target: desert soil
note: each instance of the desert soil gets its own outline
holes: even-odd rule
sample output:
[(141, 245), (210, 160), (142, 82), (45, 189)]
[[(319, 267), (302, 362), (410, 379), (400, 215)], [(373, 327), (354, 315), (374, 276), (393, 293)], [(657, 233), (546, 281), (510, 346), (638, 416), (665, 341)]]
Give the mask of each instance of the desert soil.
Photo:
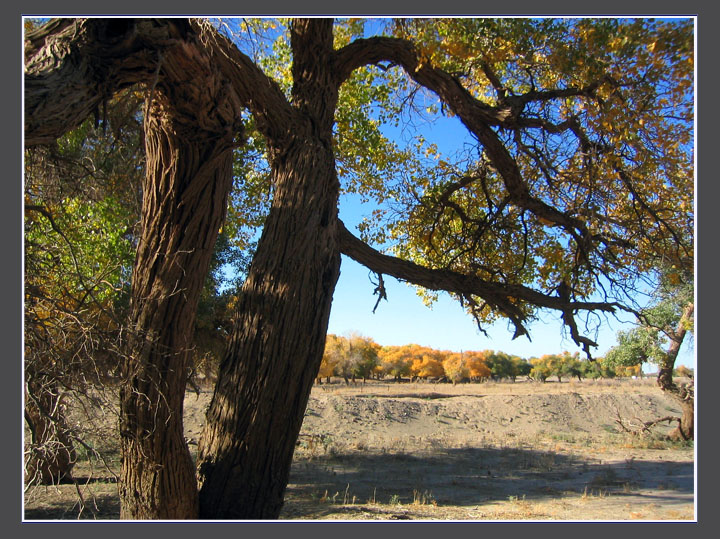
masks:
[[(694, 520), (694, 446), (663, 441), (662, 436), (674, 425), (660, 424), (651, 433), (636, 437), (619, 428), (619, 418), (632, 430), (645, 421), (680, 413), (678, 406), (655, 387), (652, 380), (584, 381), (580, 382), (451, 384), (371, 382), (348, 386), (339, 382), (314, 386), (295, 454), (281, 519), (386, 520)], [(83, 493), (84, 507), (80, 518), (118, 519), (119, 513), (116, 484), (97, 467), (74, 485), (29, 488), (25, 501), (25, 519), (78, 519), (78, 492)], [(185, 426), (191, 449), (196, 450), (211, 392), (187, 394)]]

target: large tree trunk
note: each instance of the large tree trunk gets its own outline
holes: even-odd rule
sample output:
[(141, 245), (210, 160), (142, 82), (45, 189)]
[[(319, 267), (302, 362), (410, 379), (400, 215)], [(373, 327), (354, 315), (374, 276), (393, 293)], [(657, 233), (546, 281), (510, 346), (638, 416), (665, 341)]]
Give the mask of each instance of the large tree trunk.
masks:
[[(332, 23), (328, 20), (303, 23), (293, 36), (300, 61), (295, 64), (294, 108), (289, 106), (280, 89), (247, 58), (216, 33), (185, 20), (102, 20), (56, 21), (26, 41), (26, 145), (47, 143), (78, 124), (118, 89), (138, 81), (147, 84), (152, 105), (146, 117), (147, 170), (141, 232), (134, 272), (130, 323), (122, 390), (120, 427), (123, 458), (120, 493), (122, 519), (189, 518), (197, 517), (197, 492), (194, 472), (182, 431), (182, 410), (188, 353), (199, 292), (222, 217), (230, 184), (232, 135), (240, 130), (240, 110), (247, 105), (255, 114), (258, 126), (268, 135), (275, 183), (275, 202), (247, 285), (232, 347), (221, 373), (215, 400), (214, 446), (219, 444), (219, 456), (210, 461), (230, 465), (229, 484), (237, 491), (238, 480), (247, 486), (248, 495), (235, 501), (252, 515), (277, 515), (287, 480), (287, 472), (313, 378), (320, 362), (333, 290), (339, 273), (340, 256), (336, 243), (338, 184), (334, 169), (331, 130), (338, 89), (331, 79)], [(284, 439), (278, 450), (264, 453), (269, 431)], [(222, 500), (227, 490), (204, 481), (204, 492)], [(224, 421), (227, 406), (252, 423)], [(222, 509), (233, 500), (225, 500), (214, 514), (241, 514)], [(237, 473), (239, 457), (250, 481)], [(252, 475), (266, 474), (261, 482)], [(212, 480), (224, 482), (219, 473)]]
[[(281, 509), (295, 445), (312, 385), (321, 364), (333, 292), (339, 274), (340, 256), (335, 243), (335, 194), (304, 188), (308, 182), (331, 183), (334, 178), (326, 150), (318, 163), (313, 163), (316, 157), (305, 148), (298, 148), (284, 180), (283, 193), (276, 194), (275, 205), (269, 217), (248, 278), (242, 289), (236, 327), (228, 350), (221, 365), (215, 392), (207, 417), (207, 425), (200, 442), (198, 469), (201, 480), (201, 518), (276, 519)], [(320, 213), (303, 200), (307, 191), (319, 193), (326, 200)]]
[(141, 228), (133, 276), (129, 337), (124, 352), (120, 426), (122, 461), (120, 492), (122, 519), (196, 519), (198, 503), (195, 470), (184, 438), (182, 420), (187, 368), (198, 300), (224, 214), (232, 176), (232, 151), (241, 128), (241, 105), (218, 67), (217, 59), (199, 34), (204, 31), (188, 20), (126, 19), (57, 20), (26, 38), (26, 145), (48, 143), (84, 120), (117, 90), (139, 82), (146, 85), (149, 106), (145, 110), (146, 171)]
[(560, 310), (577, 344), (595, 345), (579, 334), (572, 314), (579, 309), (613, 311), (614, 305), (570, 301), (568, 297), (550, 296), (524, 286), (499, 283), (445, 270), (433, 270), (380, 254), (353, 238), (337, 220), (338, 188), (332, 146), (332, 122), (339, 86), (357, 66), (381, 62), (403, 66), (412, 78), (438, 95), (477, 137), (503, 181), (511, 202), (565, 229), (580, 246), (594, 242), (584, 223), (534, 197), (494, 126), (513, 127), (518, 115), (507, 116), (505, 107), (482, 107), (451, 75), (421, 63), (411, 43), (387, 38), (360, 39), (334, 53), (331, 20), (292, 20), (293, 86), (291, 106), (280, 89), (245, 55), (216, 32), (186, 19), (94, 20), (55, 22), (26, 40), (25, 129), (27, 145), (47, 143), (84, 120), (118, 89), (140, 82), (148, 87), (152, 106), (146, 118), (148, 165), (141, 236), (133, 281), (131, 323), (121, 400), (122, 473), (121, 496), (123, 518), (191, 518), (197, 515), (198, 502), (192, 465), (182, 432), (182, 412), (189, 344), (199, 292), (222, 217), (230, 179), (232, 135), (239, 125), (240, 109), (250, 109), (260, 132), (266, 137), (274, 184), (273, 205), (239, 303), (236, 326), (221, 368), (200, 450), (200, 515), (204, 518), (275, 518), (279, 514), (296, 440), (313, 381), (321, 361), (333, 290), (339, 273), (340, 249), (370, 268), (433, 289), (449, 290), (467, 298), (477, 295), (514, 322), (517, 336), (525, 333), (525, 313), (518, 301)]
[(197, 517), (197, 490), (194, 466), (183, 435), (183, 404), (197, 304), (217, 236), (223, 220), (231, 179), (232, 153), (232, 134), (224, 137), (186, 129), (174, 118), (168, 103), (156, 101), (145, 121), (147, 164), (147, 174), (143, 196), (142, 230), (134, 269), (130, 327), (134, 335), (128, 353), (124, 385), (121, 390), (121, 444), (122, 450), (121, 517), (125, 519), (180, 519)]
[(338, 93), (329, 81), (328, 58), (332, 42), (331, 23), (321, 20), (294, 22), (293, 33), (296, 116), (293, 125), (288, 126), (293, 138), (270, 150), (275, 191), (272, 206), (247, 279), (242, 288), (235, 327), (228, 350), (221, 364), (216, 389), (207, 416), (207, 424), (199, 445), (200, 518), (247, 519), (276, 519), (281, 509), (295, 446), (311, 389), (322, 359), (333, 292), (339, 275), (340, 255), (337, 240), (337, 206), (339, 191), (331, 142), (332, 116)]

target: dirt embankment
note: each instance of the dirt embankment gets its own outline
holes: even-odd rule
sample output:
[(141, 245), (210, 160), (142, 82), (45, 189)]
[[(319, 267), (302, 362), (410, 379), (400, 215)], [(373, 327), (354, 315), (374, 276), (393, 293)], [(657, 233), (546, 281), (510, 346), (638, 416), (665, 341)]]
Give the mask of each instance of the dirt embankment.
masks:
[(351, 387), (337, 386), (315, 387), (308, 407), (293, 468), (283, 518), (481, 520), (682, 520), (694, 518), (694, 468), (692, 447), (662, 442), (662, 435), (674, 425), (660, 424), (650, 436), (631, 436), (623, 432), (617, 421), (621, 420), (630, 428), (651, 420), (681, 412), (675, 403), (648, 381), (629, 381), (532, 384), (510, 383), (469, 385), (381, 384)]
[[(372, 383), (347, 386), (340, 383), (313, 387), (293, 463), (281, 519), (544, 520), (694, 520), (694, 451), (692, 445), (662, 441), (662, 435), (674, 425), (660, 424), (651, 435), (631, 436), (619, 429), (618, 419), (632, 429), (649, 420), (680, 413), (678, 406), (655, 387), (652, 380), (545, 383), (425, 384)], [(77, 489), (75, 485), (30, 489), (26, 495), (26, 519), (77, 518)], [(83, 518), (118, 519), (119, 509), (116, 484), (102, 479), (102, 471), (96, 468), (81, 489), (86, 500)], [(186, 396), (185, 427), (191, 450), (196, 449), (211, 394), (207, 391)]]

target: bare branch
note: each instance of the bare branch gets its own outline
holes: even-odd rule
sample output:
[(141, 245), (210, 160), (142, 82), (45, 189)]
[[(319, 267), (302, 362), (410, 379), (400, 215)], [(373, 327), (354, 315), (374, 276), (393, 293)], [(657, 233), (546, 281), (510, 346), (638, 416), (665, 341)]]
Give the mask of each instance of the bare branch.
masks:
[(649, 421), (643, 421), (635, 417), (636, 423), (634, 423), (627, 421), (621, 417), (619, 411), (616, 410), (616, 416), (615, 421), (622, 430), (627, 433), (634, 436), (649, 433), (653, 427), (663, 422), (673, 423), (674, 422), (681, 423), (681, 418), (674, 416), (667, 416)]
[(387, 300), (387, 294), (382, 274), (378, 273), (377, 275), (378, 279), (378, 283), (372, 283), (377, 285), (373, 293), (373, 294), (378, 296), (378, 298), (372, 312), (375, 313), (379, 305), (381, 300)]

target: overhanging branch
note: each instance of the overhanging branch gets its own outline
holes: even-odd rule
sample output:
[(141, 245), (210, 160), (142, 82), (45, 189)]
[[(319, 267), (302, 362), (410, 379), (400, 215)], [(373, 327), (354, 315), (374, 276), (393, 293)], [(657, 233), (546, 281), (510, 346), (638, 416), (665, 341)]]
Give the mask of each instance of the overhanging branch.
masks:
[(50, 143), (68, 131), (78, 126), (116, 92), (132, 85), (150, 81), (155, 70), (158, 51), (173, 46), (182, 33), (182, 21), (163, 25), (154, 20), (116, 19), (62, 19), (52, 21), (45, 26), (27, 35), (25, 42), (25, 147)]
[(396, 278), (431, 290), (446, 291), (468, 298), (475, 296), (481, 298), (491, 307), (509, 319), (516, 328), (515, 337), (528, 334), (525, 324), (528, 316), (520, 306), (523, 304), (560, 311), (564, 322), (570, 329), (573, 340), (589, 354), (589, 347), (598, 345), (591, 340), (579, 334), (573, 315), (579, 311), (598, 311), (613, 313), (618, 309), (628, 311), (627, 308), (617, 303), (597, 302), (580, 302), (557, 296), (551, 296), (525, 286), (487, 281), (479, 277), (445, 269), (436, 269), (428, 268), (406, 260), (380, 253), (357, 238), (339, 220), (338, 239), (341, 252), (379, 275), (389, 275)]

